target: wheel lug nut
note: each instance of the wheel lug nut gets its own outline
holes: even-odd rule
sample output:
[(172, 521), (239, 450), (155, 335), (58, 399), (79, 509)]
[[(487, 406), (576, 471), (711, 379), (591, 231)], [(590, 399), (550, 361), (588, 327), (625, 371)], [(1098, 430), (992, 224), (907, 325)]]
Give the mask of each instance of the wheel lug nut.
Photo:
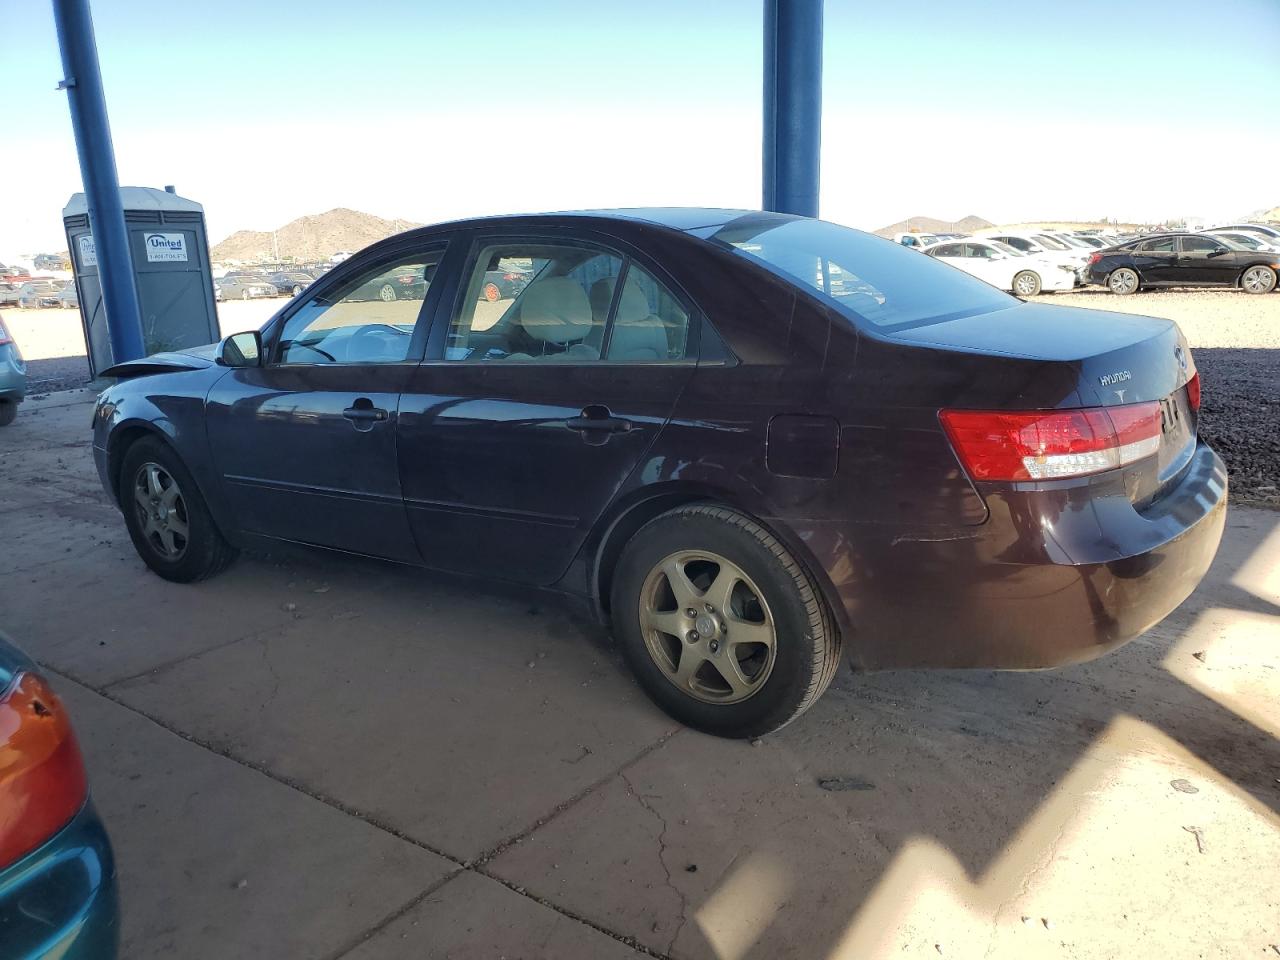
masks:
[(720, 645), (717, 640), (712, 640), (709, 645), (711, 652), (714, 653), (718, 652)]
[(705, 604), (705, 608), (708, 613), (714, 613), (715, 609), (713, 605), (709, 603)]
[(697, 614), (695, 609), (689, 607), (686, 611), (686, 615), (691, 618), (695, 618)]
[(688, 640), (691, 642), (697, 642), (700, 638), (700, 634), (696, 631), (690, 631), (688, 635)]

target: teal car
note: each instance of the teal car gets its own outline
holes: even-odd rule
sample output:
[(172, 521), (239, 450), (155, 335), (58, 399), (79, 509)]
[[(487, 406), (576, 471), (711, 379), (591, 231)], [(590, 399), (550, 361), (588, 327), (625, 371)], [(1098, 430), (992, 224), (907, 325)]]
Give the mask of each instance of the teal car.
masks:
[(0, 634), (0, 954), (7, 960), (114, 960), (118, 954), (119, 911), (113, 853), (106, 832), (90, 801), (85, 767), (65, 708), (30, 659)]
[(26, 391), (26, 366), (18, 347), (6, 327), (2, 318), (0, 318), (0, 426), (11, 424), (16, 417), (18, 405), (24, 399)]

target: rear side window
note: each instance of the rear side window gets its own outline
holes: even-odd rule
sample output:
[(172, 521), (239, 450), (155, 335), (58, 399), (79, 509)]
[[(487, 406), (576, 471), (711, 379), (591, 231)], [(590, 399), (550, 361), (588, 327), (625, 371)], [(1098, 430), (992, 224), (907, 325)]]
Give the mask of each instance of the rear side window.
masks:
[(1176, 238), (1169, 237), (1167, 238), (1146, 241), (1138, 247), (1138, 252), (1148, 253), (1155, 252), (1174, 252), (1176, 247)]
[[(723, 225), (706, 239), (758, 264), (827, 300), (851, 317), (876, 327), (894, 329), (1008, 308), (1020, 302), (979, 280), (934, 259), (946, 248), (935, 248), (933, 257), (921, 255), (897, 244), (842, 226), (816, 220), (786, 220), (770, 214), (750, 214)], [(833, 282), (834, 268), (839, 270), (840, 283)]]
[(587, 244), (517, 241), (481, 247), (449, 331), (445, 359), (450, 361), (579, 364), (607, 362), (651, 363), (685, 359), (690, 317), (678, 301), (656, 278), (632, 261)]

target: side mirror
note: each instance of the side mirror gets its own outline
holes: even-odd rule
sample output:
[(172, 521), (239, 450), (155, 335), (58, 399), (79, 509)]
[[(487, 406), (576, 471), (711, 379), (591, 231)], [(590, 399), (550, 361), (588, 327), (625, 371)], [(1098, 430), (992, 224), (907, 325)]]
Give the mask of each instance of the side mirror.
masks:
[(255, 330), (230, 335), (222, 341), (217, 358), (217, 363), (224, 366), (236, 368), (261, 366), (263, 353), (261, 334)]

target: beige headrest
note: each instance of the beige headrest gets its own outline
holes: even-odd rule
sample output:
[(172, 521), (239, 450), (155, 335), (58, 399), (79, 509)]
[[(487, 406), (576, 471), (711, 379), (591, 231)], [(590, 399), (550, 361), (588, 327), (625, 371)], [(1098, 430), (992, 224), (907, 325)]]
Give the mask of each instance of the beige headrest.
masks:
[(544, 342), (563, 344), (584, 339), (593, 327), (590, 301), (579, 283), (567, 277), (552, 277), (535, 281), (524, 292), (521, 303), (520, 324), (532, 338)]
[[(624, 286), (618, 308), (616, 322), (621, 323), (635, 322), (646, 319), (651, 313), (647, 299), (637, 284), (629, 281)], [(616, 285), (616, 277), (608, 277), (598, 281), (591, 287), (590, 302), (593, 313), (599, 322), (603, 322), (607, 315)]]

